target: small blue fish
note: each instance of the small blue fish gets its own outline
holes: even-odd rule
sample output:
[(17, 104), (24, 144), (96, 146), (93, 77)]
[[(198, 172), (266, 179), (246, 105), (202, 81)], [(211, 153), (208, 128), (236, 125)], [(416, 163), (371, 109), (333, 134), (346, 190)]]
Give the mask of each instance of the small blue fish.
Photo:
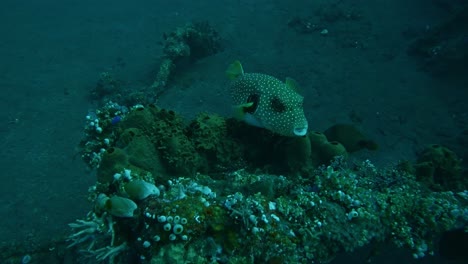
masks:
[(116, 125), (118, 123), (122, 120), (121, 116), (117, 115), (118, 116), (114, 116), (111, 120), (111, 124), (113, 125)]

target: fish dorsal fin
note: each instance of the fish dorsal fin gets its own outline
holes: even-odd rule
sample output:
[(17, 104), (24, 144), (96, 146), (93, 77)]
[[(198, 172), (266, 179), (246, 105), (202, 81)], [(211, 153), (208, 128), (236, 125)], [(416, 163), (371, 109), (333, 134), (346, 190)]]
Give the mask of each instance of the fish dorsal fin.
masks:
[(301, 89), (297, 82), (294, 79), (287, 77), (285, 83), (287, 87), (296, 92), (299, 93), (301, 92)]
[(244, 74), (244, 71), (240, 61), (237, 60), (232, 63), (231, 63), (226, 71), (226, 74), (228, 78), (232, 80), (235, 79)]

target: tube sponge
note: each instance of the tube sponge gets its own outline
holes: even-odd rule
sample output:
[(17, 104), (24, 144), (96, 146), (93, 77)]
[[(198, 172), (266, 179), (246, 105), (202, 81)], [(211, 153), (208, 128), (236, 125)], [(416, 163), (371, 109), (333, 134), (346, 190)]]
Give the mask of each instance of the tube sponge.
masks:
[(342, 156), (346, 158), (348, 154), (345, 147), (343, 145), (336, 141), (330, 141), (332, 142), (327, 142), (321, 145), (320, 153), (321, 163), (324, 164), (328, 164), (334, 157), (338, 156)]
[(324, 133), (329, 141), (337, 141), (343, 145), (348, 153), (351, 153), (365, 148), (369, 150), (378, 150), (378, 144), (372, 140), (368, 139), (365, 135), (352, 124), (336, 124), (327, 129)]
[(315, 131), (312, 131), (308, 133), (308, 135), (312, 149), (317, 149), (323, 144), (327, 142), (328, 142), (328, 140), (326, 136), (323, 133)]

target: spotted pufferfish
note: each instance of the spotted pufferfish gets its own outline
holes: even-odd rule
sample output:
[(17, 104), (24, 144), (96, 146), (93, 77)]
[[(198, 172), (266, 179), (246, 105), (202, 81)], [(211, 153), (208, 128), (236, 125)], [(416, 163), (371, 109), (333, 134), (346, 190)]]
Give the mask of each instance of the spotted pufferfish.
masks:
[(273, 76), (259, 73), (245, 73), (240, 62), (235, 60), (227, 69), (226, 74), (232, 81), (230, 88), (231, 96), (234, 103), (235, 117), (251, 125), (264, 128), (281, 135), (286, 136), (303, 136), (307, 134), (308, 127), (308, 123), (303, 111), (303, 97), (297, 92), (298, 88), (297, 83), (288, 77), (284, 83)]

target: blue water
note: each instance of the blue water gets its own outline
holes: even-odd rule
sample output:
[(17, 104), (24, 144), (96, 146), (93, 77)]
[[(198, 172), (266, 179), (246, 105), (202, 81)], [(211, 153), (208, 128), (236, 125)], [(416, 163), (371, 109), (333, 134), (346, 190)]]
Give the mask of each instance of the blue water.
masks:
[[(380, 152), (356, 154), (360, 158), (370, 158), (377, 164), (387, 164), (402, 159), (414, 159), (416, 153), (429, 143), (444, 144), (456, 152), (462, 159), (467, 160), (468, 109), (466, 105), (468, 81), (466, 74), (457, 71), (464, 64), (456, 65), (447, 73), (438, 68), (450, 67), (451, 63), (427, 67), (423, 59), (409, 55), (408, 49), (414, 40), (451, 18), (467, 1), (416, 0), (334, 1), (245, 0), (231, 1), (132, 1), (48, 0), (39, 1), (3, 0), (0, 4), (0, 158), (1, 178), (0, 231), (3, 242), (34, 242), (62, 236), (69, 232), (67, 224), (85, 215), (91, 206), (86, 199), (88, 187), (96, 182), (94, 175), (88, 171), (77, 153), (77, 146), (83, 135), (86, 114), (98, 106), (88, 95), (95, 86), (101, 72), (111, 71), (128, 87), (141, 88), (152, 84), (162, 55), (163, 34), (194, 20), (207, 20), (222, 35), (224, 50), (198, 61), (183, 72), (180, 81), (168, 88), (158, 101), (160, 106), (174, 110), (190, 118), (202, 111), (231, 115), (224, 68), (235, 59), (241, 60), (246, 70), (266, 72), (281, 79), (292, 77), (301, 85), (305, 99), (304, 106), (310, 129), (321, 131), (338, 122), (352, 122), (357, 116), (359, 127), (379, 142)], [(294, 18), (300, 18), (315, 30), (301, 32), (287, 24)], [(387, 257), (402, 261), (413, 261), (395, 254)], [(350, 263), (346, 258), (338, 258), (333, 263)], [(437, 263), (428, 258), (424, 263)], [(461, 37), (466, 41), (466, 29)], [(361, 256), (352, 256), (359, 262)]]

